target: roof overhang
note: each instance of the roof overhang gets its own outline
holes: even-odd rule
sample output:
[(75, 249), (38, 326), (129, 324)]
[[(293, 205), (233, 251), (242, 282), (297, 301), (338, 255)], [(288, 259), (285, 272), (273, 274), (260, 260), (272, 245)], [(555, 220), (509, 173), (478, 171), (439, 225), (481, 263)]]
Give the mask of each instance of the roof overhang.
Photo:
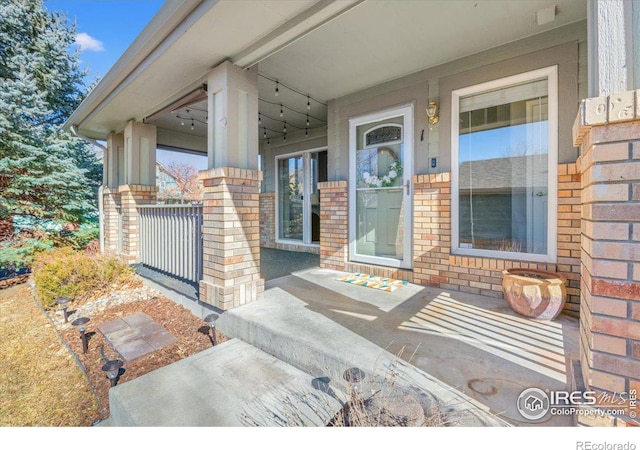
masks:
[[(443, 0), (401, 1), (325, 0), (268, 0), (240, 1), (218, 0), (169, 0), (120, 59), (65, 123), (66, 130), (74, 124), (80, 134), (103, 141), (110, 132), (121, 132), (128, 120), (155, 119), (170, 111), (203, 85), (210, 70), (225, 60), (246, 68), (259, 63), (259, 73), (284, 82), (323, 101), (349, 94), (428, 68), (583, 20), (586, 16), (586, 0), (534, 0), (523, 2), (500, 0), (447, 1)], [(551, 9), (557, 13), (542, 23), (538, 19), (539, 11)], [(268, 95), (272, 83), (261, 78), (260, 95)]]

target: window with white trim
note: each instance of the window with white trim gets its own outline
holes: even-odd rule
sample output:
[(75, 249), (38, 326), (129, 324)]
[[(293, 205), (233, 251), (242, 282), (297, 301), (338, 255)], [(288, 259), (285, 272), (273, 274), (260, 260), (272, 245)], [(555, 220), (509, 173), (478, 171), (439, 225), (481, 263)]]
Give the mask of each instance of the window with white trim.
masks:
[(453, 91), (452, 97), (452, 250), (454, 254), (537, 261), (554, 261), (556, 257), (557, 125), (557, 71), (556, 66)]

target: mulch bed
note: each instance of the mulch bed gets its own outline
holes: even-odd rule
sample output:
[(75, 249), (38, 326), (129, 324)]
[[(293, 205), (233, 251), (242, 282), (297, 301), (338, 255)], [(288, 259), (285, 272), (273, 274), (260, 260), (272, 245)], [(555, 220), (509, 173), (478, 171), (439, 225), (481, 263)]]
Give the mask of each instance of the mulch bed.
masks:
[[(88, 352), (84, 355), (79, 332), (73, 328), (62, 330), (61, 335), (83, 366), (98, 400), (103, 416), (94, 418), (94, 421), (109, 418), (109, 403), (108, 398), (110, 383), (101, 369), (105, 362), (102, 355), (109, 359), (122, 359), (97, 329), (99, 324), (141, 312), (146, 314), (163, 327), (177, 339), (175, 343), (140, 358), (129, 364), (125, 363), (118, 380), (119, 385), (157, 369), (212, 347), (209, 330), (203, 320), (193, 315), (190, 311), (161, 295), (157, 295), (149, 300), (139, 300), (109, 308), (92, 316), (87, 326)], [(217, 344), (227, 339), (217, 332)], [(73, 320), (73, 316), (68, 319)]]

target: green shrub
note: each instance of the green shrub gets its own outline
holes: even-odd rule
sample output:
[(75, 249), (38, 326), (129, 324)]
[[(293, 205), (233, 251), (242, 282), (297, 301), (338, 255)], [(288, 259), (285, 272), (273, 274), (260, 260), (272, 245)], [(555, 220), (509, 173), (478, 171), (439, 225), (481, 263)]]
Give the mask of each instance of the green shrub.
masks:
[(71, 247), (76, 250), (84, 250), (90, 243), (99, 239), (99, 224), (96, 222), (90, 222), (80, 225), (76, 231), (71, 231), (63, 229), (52, 234), (52, 237), (55, 242), (55, 247)]
[(126, 264), (113, 259), (95, 255), (89, 255), (69, 247), (62, 247), (38, 254), (33, 262), (33, 276), (36, 287), (36, 296), (44, 308), (48, 308), (54, 305), (58, 297), (70, 297), (76, 304), (81, 303), (91, 296), (99, 294), (114, 285), (123, 285), (133, 281), (134, 270)]
[(53, 245), (53, 241), (44, 236), (22, 235), (15, 235), (12, 239), (0, 242), (0, 270), (13, 271), (30, 267), (36, 255), (40, 252), (50, 249)]

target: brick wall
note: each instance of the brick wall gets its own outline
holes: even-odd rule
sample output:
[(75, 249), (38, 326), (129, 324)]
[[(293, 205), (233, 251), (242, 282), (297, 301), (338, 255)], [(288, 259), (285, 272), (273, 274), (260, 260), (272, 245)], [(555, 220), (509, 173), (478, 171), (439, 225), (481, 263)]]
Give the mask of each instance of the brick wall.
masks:
[[(581, 368), (584, 383), (588, 388), (611, 393), (629, 392), (632, 388), (640, 392), (640, 90), (584, 100), (574, 126), (574, 145), (581, 145), (582, 193), (582, 275), (580, 320)], [(609, 417), (609, 425), (639, 424), (634, 416)], [(636, 407), (635, 415), (640, 409)]]
[(152, 204), (156, 202), (157, 186), (135, 185), (122, 185), (117, 189), (120, 195), (122, 222), (122, 245), (120, 259), (130, 264), (140, 263), (140, 223), (137, 205)]
[(320, 237), (320, 266), (324, 268), (342, 271), (345, 270), (345, 265), (348, 255), (348, 185), (347, 181), (331, 181), (318, 183), (318, 188), (320, 191), (320, 209), (321, 213), (320, 222), (321, 226)]
[(582, 369), (588, 386), (606, 391), (621, 392), (634, 388), (640, 391), (640, 120), (621, 124), (607, 124), (591, 128), (582, 138), (583, 202), (583, 230), (582, 299), (581, 323)]
[(261, 171), (223, 167), (200, 172), (199, 177), (203, 182), (204, 191), (203, 200), (203, 279), (200, 283), (200, 300), (224, 310), (232, 308), (262, 298), (264, 291), (264, 281), (260, 276), (260, 233), (259, 186), (262, 175)]
[(261, 193), (259, 199), (260, 221), (260, 246), (262, 247), (275, 248), (275, 219), (276, 221), (275, 212), (275, 193), (271, 192)]
[(411, 282), (470, 293), (503, 298), (502, 285), (502, 271), (509, 268), (525, 268), (562, 273), (567, 279), (567, 300), (565, 311), (578, 315), (580, 296), (580, 178), (576, 163), (558, 165), (558, 255), (557, 264), (451, 255), (451, 184), (450, 173), (417, 175), (413, 177), (414, 194), (413, 199), (413, 271), (348, 261), (348, 190), (346, 181), (322, 183), (321, 191), (321, 266), (343, 271), (368, 273), (375, 275), (406, 280)]
[(277, 242), (276, 237), (276, 204), (275, 193), (270, 192), (260, 194), (260, 246), (263, 247), (298, 252), (303, 252), (317, 254), (321, 253), (319, 245), (309, 245), (290, 243)]
[(579, 314), (580, 306), (580, 292), (581, 224), (581, 179), (579, 163), (559, 164), (558, 169), (558, 200), (557, 223), (558, 236), (557, 259), (557, 272), (561, 273), (567, 280), (567, 302), (565, 306), (565, 311)]
[(568, 279), (566, 312), (578, 313), (579, 307), (580, 226), (580, 176), (575, 163), (558, 165), (558, 257), (557, 264), (479, 257), (451, 255), (451, 182), (449, 173), (431, 174), (414, 176), (414, 282), (463, 292), (503, 298), (502, 286), (503, 270), (513, 268), (523, 268), (562, 273)]

